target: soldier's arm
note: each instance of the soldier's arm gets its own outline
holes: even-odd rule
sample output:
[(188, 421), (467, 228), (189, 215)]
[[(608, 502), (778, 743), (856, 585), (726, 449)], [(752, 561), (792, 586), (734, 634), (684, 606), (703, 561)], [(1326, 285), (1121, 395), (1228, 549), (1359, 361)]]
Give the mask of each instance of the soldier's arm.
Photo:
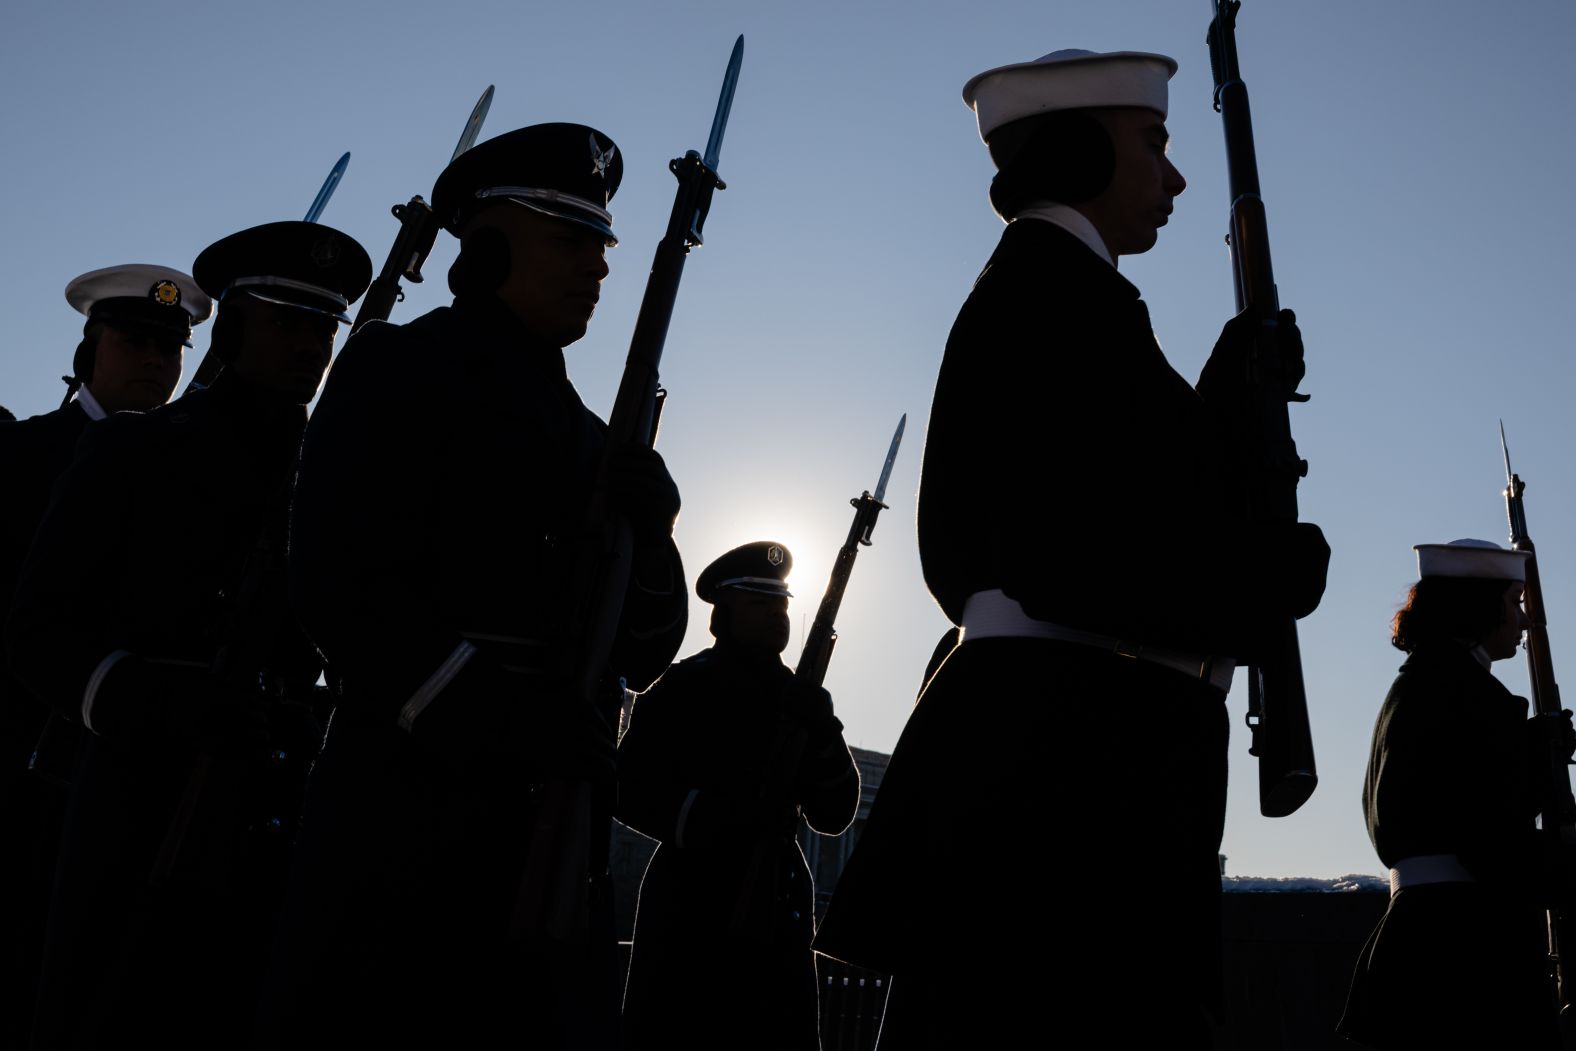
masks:
[(83, 722), (84, 711), (91, 712), (98, 686), (129, 654), (116, 649), (105, 631), (126, 554), (118, 544), (125, 531), (125, 516), (133, 512), (138, 471), (144, 462), (141, 418), (117, 418), (92, 427), (75, 462), (59, 479), (23, 565), (6, 626), (6, 650), (14, 673), (29, 691), (74, 724)]
[(635, 700), (628, 728), (619, 744), (617, 756), (618, 778), (618, 801), (615, 814), (623, 823), (654, 839), (681, 846), (689, 812), (693, 805), (694, 788), (682, 783), (678, 775), (676, 757), (682, 743), (675, 727), (669, 688), (671, 684), (665, 676)]
[(688, 596), (680, 555), (671, 537), (663, 534), (636, 539), (634, 562), (621, 617), (620, 630), (611, 659), (615, 672), (626, 680), (630, 689), (641, 690), (658, 678), (669, 665), (682, 643), (687, 626)]
[(803, 816), (814, 830), (825, 835), (839, 835), (855, 818), (860, 795), (860, 780), (857, 767), (843, 737), (841, 723), (833, 713), (830, 695), (822, 688), (810, 688), (803, 699), (806, 742), (797, 773), (795, 788)]

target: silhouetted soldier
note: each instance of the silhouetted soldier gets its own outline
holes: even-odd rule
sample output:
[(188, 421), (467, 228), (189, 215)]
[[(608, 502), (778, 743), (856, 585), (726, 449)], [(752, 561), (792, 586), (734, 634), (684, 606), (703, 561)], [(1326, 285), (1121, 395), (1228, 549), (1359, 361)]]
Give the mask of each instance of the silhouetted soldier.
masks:
[(675, 665), (636, 702), (619, 750), (619, 819), (662, 843), (643, 877), (625, 1005), (625, 1045), (630, 1048), (817, 1048), (816, 972), (811, 951), (814, 899), (812, 878), (796, 839), (800, 814), (822, 834), (837, 835), (852, 821), (859, 801), (859, 776), (825, 689), (800, 682), (778, 656), (789, 640), (787, 577), (792, 558), (781, 544), (760, 541), (734, 549), (707, 566), (696, 582), (696, 594), (715, 606), (710, 622), (716, 645)]
[(193, 265), (196, 282), (219, 303), (211, 348), (225, 364), (215, 383), (148, 414), (120, 414), (93, 429), (78, 459), (62, 478), (24, 569), (7, 630), (9, 656), (17, 676), (63, 718), (88, 730), (75, 765), (50, 915), (35, 1046), (237, 1047), (245, 1039), (296, 808), (305, 771), (297, 744), (315, 747), (309, 706), (321, 665), (287, 611), (282, 553), (289, 487), (310, 402), (329, 362), (337, 325), (370, 280), (370, 259), (352, 239), (319, 224), (288, 222), (247, 229), (208, 246)]
[[(603, 859), (593, 886), (574, 888), (590, 905), (560, 919), (583, 933), (559, 942), (516, 926), (527, 865), (575, 871), (567, 843), (532, 837), (548, 780), (589, 780), (610, 800), (618, 691), (602, 713), (581, 700), (565, 677), (565, 579), (602, 447), (604, 424), (581, 403), (566, 374), (563, 348), (584, 336), (606, 274), (605, 249), (615, 242), (606, 205), (621, 180), (622, 160), (609, 138), (584, 125), (548, 124), (512, 131), (461, 154), (437, 179), (432, 207), (462, 247), (449, 276), (455, 302), (402, 326), (373, 323), (357, 333), (336, 365), (307, 433), (292, 528), (292, 591), (302, 623), (342, 678), (344, 694), (310, 783), (289, 912), (262, 1021), (263, 1038), (288, 1048), (310, 1039), (383, 1047), (477, 1046), (503, 1039), (544, 1047), (594, 1047), (617, 1038), (617, 957), (605, 853), (612, 820), (605, 806), (589, 832)], [(634, 532), (633, 572), (611, 671), (639, 688), (660, 675), (683, 636), (686, 605), (679, 557), (670, 537), (680, 497), (658, 454), (643, 448), (617, 457), (610, 485)]]
[[(0, 518), (0, 609), (9, 609), (21, 568), (57, 478), (68, 468), (87, 423), (120, 410), (146, 411), (169, 400), (181, 375), (183, 347), (188, 346), (193, 325), (209, 318), (213, 303), (188, 275), (169, 268), (130, 263), (85, 273), (66, 285), (66, 300), (87, 317), (74, 358), (66, 403), (55, 410), (0, 429), (0, 487), (6, 510)], [(0, 1045), (25, 1047), (32, 1016), (48, 897), (65, 805), (63, 782), (74, 759), (77, 734), (57, 726), (40, 748), (50, 707), (22, 690), (6, 669), (0, 669), (0, 826), (6, 830), (7, 860), (0, 872)], [(37, 770), (28, 771), (36, 751)]]
[(1559, 901), (1555, 862), (1539, 837), (1536, 816), (1550, 795), (1550, 747), (1568, 762), (1572, 746), (1569, 711), (1552, 724), (1562, 740), (1548, 741), (1550, 722), (1528, 718), (1528, 700), (1513, 695), (1492, 675), (1490, 663), (1515, 656), (1529, 620), (1521, 605), (1529, 555), (1477, 539), (1417, 546), (1419, 578), (1392, 622), (1391, 643), (1408, 654), (1378, 714), (1362, 797), (1368, 833), (1390, 876), (1390, 906), (1359, 957), (1341, 1031), (1364, 1046), (1388, 1051), (1433, 1047), (1498, 1047), (1550, 1051), (1561, 1046), (1549, 966), (1545, 908)]
[[(1218, 852), (1224, 817), (1228, 715), (1222, 702), (1257, 610), (1309, 612), (1321, 596), (1328, 550), (1316, 526), (1258, 529), (1248, 523), (1222, 421), (1240, 385), (1257, 320), (1229, 323), (1196, 391), (1162, 357), (1137, 289), (1117, 273), (1116, 259), (1152, 248), (1185, 182), (1167, 157), (1167, 83), (1177, 65), (1162, 55), (1066, 51), (978, 75), (963, 89), (998, 169), (990, 199), (1008, 226), (951, 330), (936, 389), (925, 450), (917, 523), (925, 581), (962, 638), (929, 683), (894, 752), (868, 824), (835, 893), (816, 948), (895, 976), (882, 1035), (883, 1048), (995, 1046), (1050, 1024), (1082, 1032), (1092, 1024), (1115, 1046), (1207, 1047), (1219, 997)], [(1301, 344), (1289, 312), (1281, 314), (1282, 354), (1301, 364)], [(1043, 864), (1025, 865), (1032, 844), (1052, 850)], [(1030, 486), (1040, 499), (1012, 500)]]

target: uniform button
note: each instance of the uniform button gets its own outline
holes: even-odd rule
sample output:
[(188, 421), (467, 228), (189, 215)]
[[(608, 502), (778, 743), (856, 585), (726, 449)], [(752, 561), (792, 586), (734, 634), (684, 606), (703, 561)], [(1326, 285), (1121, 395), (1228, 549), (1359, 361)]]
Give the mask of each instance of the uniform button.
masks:
[(797, 910), (795, 910), (790, 913), (790, 917), (792, 920), (797, 921), (801, 918), (801, 913)]

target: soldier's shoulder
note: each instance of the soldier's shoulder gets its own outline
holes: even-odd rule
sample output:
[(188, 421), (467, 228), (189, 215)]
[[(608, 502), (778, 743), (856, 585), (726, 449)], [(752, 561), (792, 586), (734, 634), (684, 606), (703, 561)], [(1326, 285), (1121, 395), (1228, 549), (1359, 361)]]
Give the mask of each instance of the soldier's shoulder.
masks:
[(74, 405), (67, 405), (55, 410), (23, 419), (0, 422), (0, 443), (9, 449), (51, 443), (63, 435), (77, 435), (88, 422), (84, 413)]
[(444, 351), (452, 326), (450, 308), (439, 308), (408, 323), (399, 325), (383, 321), (371, 321), (352, 335), (330, 369), (327, 391), (353, 380), (356, 388), (390, 395), (403, 390), (425, 394), (448, 373), (451, 356)]
[(707, 649), (670, 665), (653, 686), (653, 691), (660, 687), (664, 689), (683, 688), (695, 683), (713, 677), (720, 669), (721, 665), (713, 651)]

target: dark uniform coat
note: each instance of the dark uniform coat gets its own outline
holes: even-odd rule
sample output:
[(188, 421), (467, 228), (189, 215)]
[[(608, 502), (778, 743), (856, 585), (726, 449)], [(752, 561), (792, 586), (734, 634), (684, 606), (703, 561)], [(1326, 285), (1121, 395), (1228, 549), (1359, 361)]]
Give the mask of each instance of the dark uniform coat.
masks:
[[(561, 349), (540, 344), (493, 298), (438, 309), (405, 326), (369, 325), (352, 339), (334, 367), (307, 432), (292, 524), (291, 572), (301, 621), (342, 679), (343, 696), (310, 783), (290, 906), (263, 1015), (264, 1039), (285, 1047), (342, 1039), (369, 1046), (463, 1046), (512, 1033), (543, 1048), (597, 1039), (588, 1026), (616, 1024), (617, 958), (605, 857), (618, 694), (612, 697), (612, 724), (575, 699), (560, 677), (567, 568), (605, 429), (570, 386)], [(518, 932), (513, 921), (527, 864), (553, 864), (568, 847), (532, 846), (532, 825), (555, 778), (595, 783), (603, 800), (592, 846), (603, 855), (592, 892), (590, 960)], [(636, 538), (634, 570), (613, 665), (633, 688), (650, 683), (670, 661), (685, 628), (686, 602), (678, 553), (666, 533)]]
[(619, 750), (619, 817), (628, 825), (662, 842), (642, 881), (625, 1005), (625, 1045), (629, 1048), (818, 1048), (815, 972), (810, 947), (814, 917), (814, 884), (796, 839), (799, 813), (819, 832), (835, 836), (851, 822), (859, 801), (859, 775), (835, 722), (807, 728), (793, 675), (775, 655), (763, 660), (723, 642), (672, 667), (636, 704)]
[(1375, 728), (1363, 799), (1370, 839), (1387, 868), (1404, 858), (1454, 854), (1474, 881), (1424, 884), (1400, 888), (1358, 960), (1341, 1032), (1374, 1048), (1489, 1047), (1532, 1049), (1558, 1047), (1552, 990), (1546, 971), (1543, 909), (1550, 884), (1535, 827), (1546, 763), (1540, 762), (1526, 700), (1512, 695), (1464, 646), (1443, 644), (1419, 649), (1407, 659), (1384, 701)]
[[(44, 702), (28, 694), (12, 676), (7, 663), (0, 660), (0, 826), (6, 829), (8, 861), (0, 865), (0, 990), (0, 1044), (24, 1046), (32, 1015), (47, 904), (64, 807), (64, 791), (28, 770), (50, 710)], [(21, 569), (57, 479), (70, 464), (89, 418), (82, 406), (75, 402), (25, 421), (0, 423), (0, 493), (4, 493), (5, 511), (0, 517), (0, 602), (8, 610)]]
[[(245, 1038), (272, 915), (282, 888), (287, 845), (306, 765), (296, 746), (315, 747), (307, 704), (319, 673), (319, 662), (287, 614), (283, 562), (267, 563), (265, 534), (277, 552), (283, 537), (286, 491), (306, 416), (301, 406), (278, 406), (228, 374), (211, 387), (147, 414), (119, 414), (93, 429), (80, 457), (62, 478), (25, 567), (6, 635), (17, 676), (69, 723), (81, 723), (85, 697), (103, 684), (94, 706), (109, 707), (117, 662), (161, 661), (203, 677), (223, 652), (233, 655), (227, 682), (300, 703), (275, 705), (270, 743), (286, 753), (270, 761), (262, 745), (218, 754), (158, 728), (120, 734), (88, 734), (75, 764), (50, 919), (35, 1046), (86, 1048), (109, 1040), (163, 1047), (232, 1046)], [(181, 847), (154, 878), (156, 862), (175, 828), (184, 827)], [(194, 818), (183, 826), (174, 816), (186, 800), (199, 800)], [(231, 703), (216, 684), (213, 704)], [(191, 793), (199, 768), (203, 792)]]
[[(1118, 1043), (1144, 1045), (1153, 1024), (1168, 1046), (1190, 1046), (1208, 1039), (1204, 1013), (1219, 1001), (1218, 848), (1224, 820), (1227, 717), (1218, 688), (1167, 668), (1083, 646), (1023, 637), (965, 640), (935, 672), (898, 742), (868, 824), (837, 889), (816, 944), (818, 951), (895, 975), (882, 1048), (982, 1045), (1050, 1019), (1098, 1019)], [(1048, 222), (1022, 218), (1010, 224), (951, 330), (932, 406), (919, 499), (919, 541), (926, 584), (954, 624), (970, 594), (999, 587), (1033, 618), (1137, 643), (1238, 657), (1246, 566), (1236, 547), (1241, 520), (1229, 492), (1232, 467), (1215, 417), (1162, 356), (1137, 289), (1070, 233)], [(1132, 1012), (1132, 951), (1148, 946), (1142, 1013)], [(1046, 865), (1024, 864), (1036, 841), (1046, 850)]]

